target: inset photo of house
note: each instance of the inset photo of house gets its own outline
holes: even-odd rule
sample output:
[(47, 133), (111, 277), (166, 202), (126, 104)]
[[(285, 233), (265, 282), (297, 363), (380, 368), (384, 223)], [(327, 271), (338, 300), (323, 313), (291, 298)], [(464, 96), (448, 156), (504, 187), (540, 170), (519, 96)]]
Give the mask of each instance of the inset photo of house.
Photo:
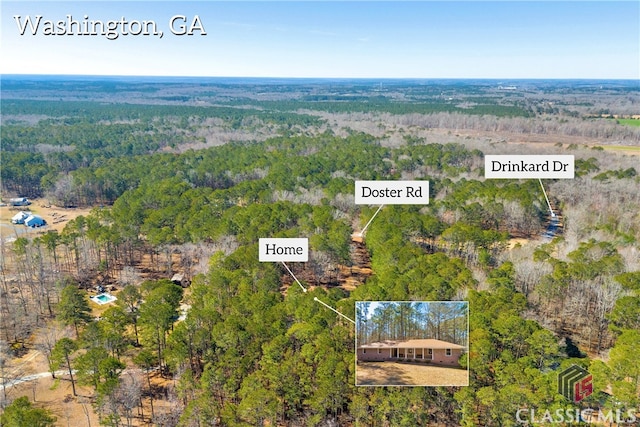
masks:
[(469, 386), (468, 360), (468, 301), (412, 301), (408, 302), (388, 301), (357, 301), (356, 306), (356, 386)]

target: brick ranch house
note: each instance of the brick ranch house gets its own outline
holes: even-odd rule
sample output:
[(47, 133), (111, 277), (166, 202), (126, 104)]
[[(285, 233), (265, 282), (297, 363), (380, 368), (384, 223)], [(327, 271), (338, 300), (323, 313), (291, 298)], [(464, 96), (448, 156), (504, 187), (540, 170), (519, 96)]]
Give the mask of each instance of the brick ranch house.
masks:
[(453, 366), (459, 365), (458, 361), (465, 348), (464, 346), (444, 341), (433, 339), (413, 339), (402, 341), (392, 341), (390, 340), (360, 345), (357, 349), (357, 361), (408, 361), (425, 362)]

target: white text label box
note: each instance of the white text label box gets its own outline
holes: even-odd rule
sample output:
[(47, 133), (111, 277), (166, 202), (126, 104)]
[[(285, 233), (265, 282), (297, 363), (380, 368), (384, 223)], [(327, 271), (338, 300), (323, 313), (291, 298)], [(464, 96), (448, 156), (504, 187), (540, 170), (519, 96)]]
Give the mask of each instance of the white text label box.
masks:
[(259, 238), (259, 262), (308, 262), (308, 238)]
[(412, 204), (421, 205), (429, 204), (429, 181), (355, 181), (355, 204), (360, 205), (408, 205)]
[(485, 178), (492, 179), (528, 179), (532, 178), (547, 179), (574, 179), (574, 155), (485, 155)]

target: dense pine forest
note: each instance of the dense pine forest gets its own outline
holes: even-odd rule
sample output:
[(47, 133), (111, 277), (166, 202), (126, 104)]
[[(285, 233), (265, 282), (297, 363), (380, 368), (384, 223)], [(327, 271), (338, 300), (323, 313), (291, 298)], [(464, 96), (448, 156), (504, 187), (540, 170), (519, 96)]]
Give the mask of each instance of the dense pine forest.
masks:
[[(30, 209), (43, 216), (52, 205), (74, 218), (47, 217), (48, 225), (35, 231), (9, 222), (18, 209), (2, 205), (0, 280), (0, 361), (2, 425), (17, 426), (27, 415), (42, 425), (82, 425), (91, 420), (107, 426), (155, 425), (166, 426), (518, 426), (517, 412), (597, 410), (640, 415), (640, 181), (638, 170), (640, 127), (627, 124), (638, 114), (638, 82), (521, 81), (508, 90), (494, 81), (287, 81), (231, 80), (174, 81), (8, 77), (2, 84), (2, 202), (18, 196), (35, 200)], [(419, 330), (435, 338), (470, 343), (461, 363), (471, 374), (469, 387), (368, 387), (355, 385), (355, 343), (392, 337), (417, 338)], [(550, 230), (551, 214), (538, 180), (485, 180), (484, 156), (488, 154), (574, 154), (576, 161), (575, 180), (544, 180), (551, 206), (560, 216), (560, 225)], [(429, 205), (384, 205), (362, 238), (358, 234), (379, 208), (353, 204), (355, 180), (429, 180)], [(288, 265), (308, 292), (303, 291), (282, 264), (258, 262), (258, 239), (265, 237), (308, 237), (310, 261)], [(557, 374), (575, 363), (593, 375), (593, 394), (577, 404), (558, 393)], [(416, 311), (400, 315), (380, 306), (375, 322), (360, 328), (315, 301), (321, 300), (350, 319), (357, 319), (356, 302), (405, 301), (418, 303)], [(443, 312), (437, 325), (420, 318), (420, 301), (467, 301), (468, 326), (458, 312)], [(36, 353), (46, 361), (43, 377), (24, 381), (24, 356)], [(101, 306), (88, 298), (108, 289), (118, 300)], [(59, 401), (29, 385), (46, 380), (51, 394), (64, 390)]]

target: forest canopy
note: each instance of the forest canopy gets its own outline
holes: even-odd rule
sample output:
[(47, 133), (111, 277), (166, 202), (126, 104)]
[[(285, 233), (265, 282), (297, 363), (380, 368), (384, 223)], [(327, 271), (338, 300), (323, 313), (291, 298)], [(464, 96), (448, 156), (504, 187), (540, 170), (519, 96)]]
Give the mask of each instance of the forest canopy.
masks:
[[(67, 212), (84, 209), (83, 214), (22, 235), (13, 224), (16, 237), (2, 241), (0, 309), (0, 356), (16, 356), (34, 346), (45, 356), (49, 370), (74, 404), (86, 393), (103, 426), (137, 422), (158, 425), (368, 425), (391, 426), (440, 425), (516, 425), (517, 410), (575, 410), (581, 406), (557, 393), (557, 375), (574, 363), (593, 374), (593, 393), (583, 403), (599, 409), (636, 410), (639, 402), (638, 350), (640, 202), (636, 159), (609, 149), (620, 141), (633, 144), (640, 136), (637, 129), (600, 117), (613, 111), (626, 114), (626, 97), (636, 97), (635, 90), (620, 82), (591, 100), (590, 86), (524, 82), (522, 92), (504, 91), (491, 82), (384, 82), (317, 83), (201, 82), (132, 83), (112, 81), (23, 83), (9, 80), (2, 102), (2, 197), (38, 197), (34, 212), (52, 204)], [(356, 387), (354, 354), (361, 343), (433, 338), (465, 347), (461, 367), (469, 370), (469, 387)], [(574, 180), (485, 180), (484, 155), (525, 150), (570, 153), (577, 157)], [(354, 204), (355, 180), (429, 180), (429, 205), (374, 206)], [(264, 237), (308, 237), (310, 257), (308, 263), (260, 263), (257, 242)], [(50, 426), (55, 416), (6, 392), (4, 421), (28, 416)], [(97, 306), (88, 296), (107, 291), (118, 298), (109, 306)], [(600, 149), (572, 142), (598, 140)], [(3, 384), (13, 370), (2, 370)]]

